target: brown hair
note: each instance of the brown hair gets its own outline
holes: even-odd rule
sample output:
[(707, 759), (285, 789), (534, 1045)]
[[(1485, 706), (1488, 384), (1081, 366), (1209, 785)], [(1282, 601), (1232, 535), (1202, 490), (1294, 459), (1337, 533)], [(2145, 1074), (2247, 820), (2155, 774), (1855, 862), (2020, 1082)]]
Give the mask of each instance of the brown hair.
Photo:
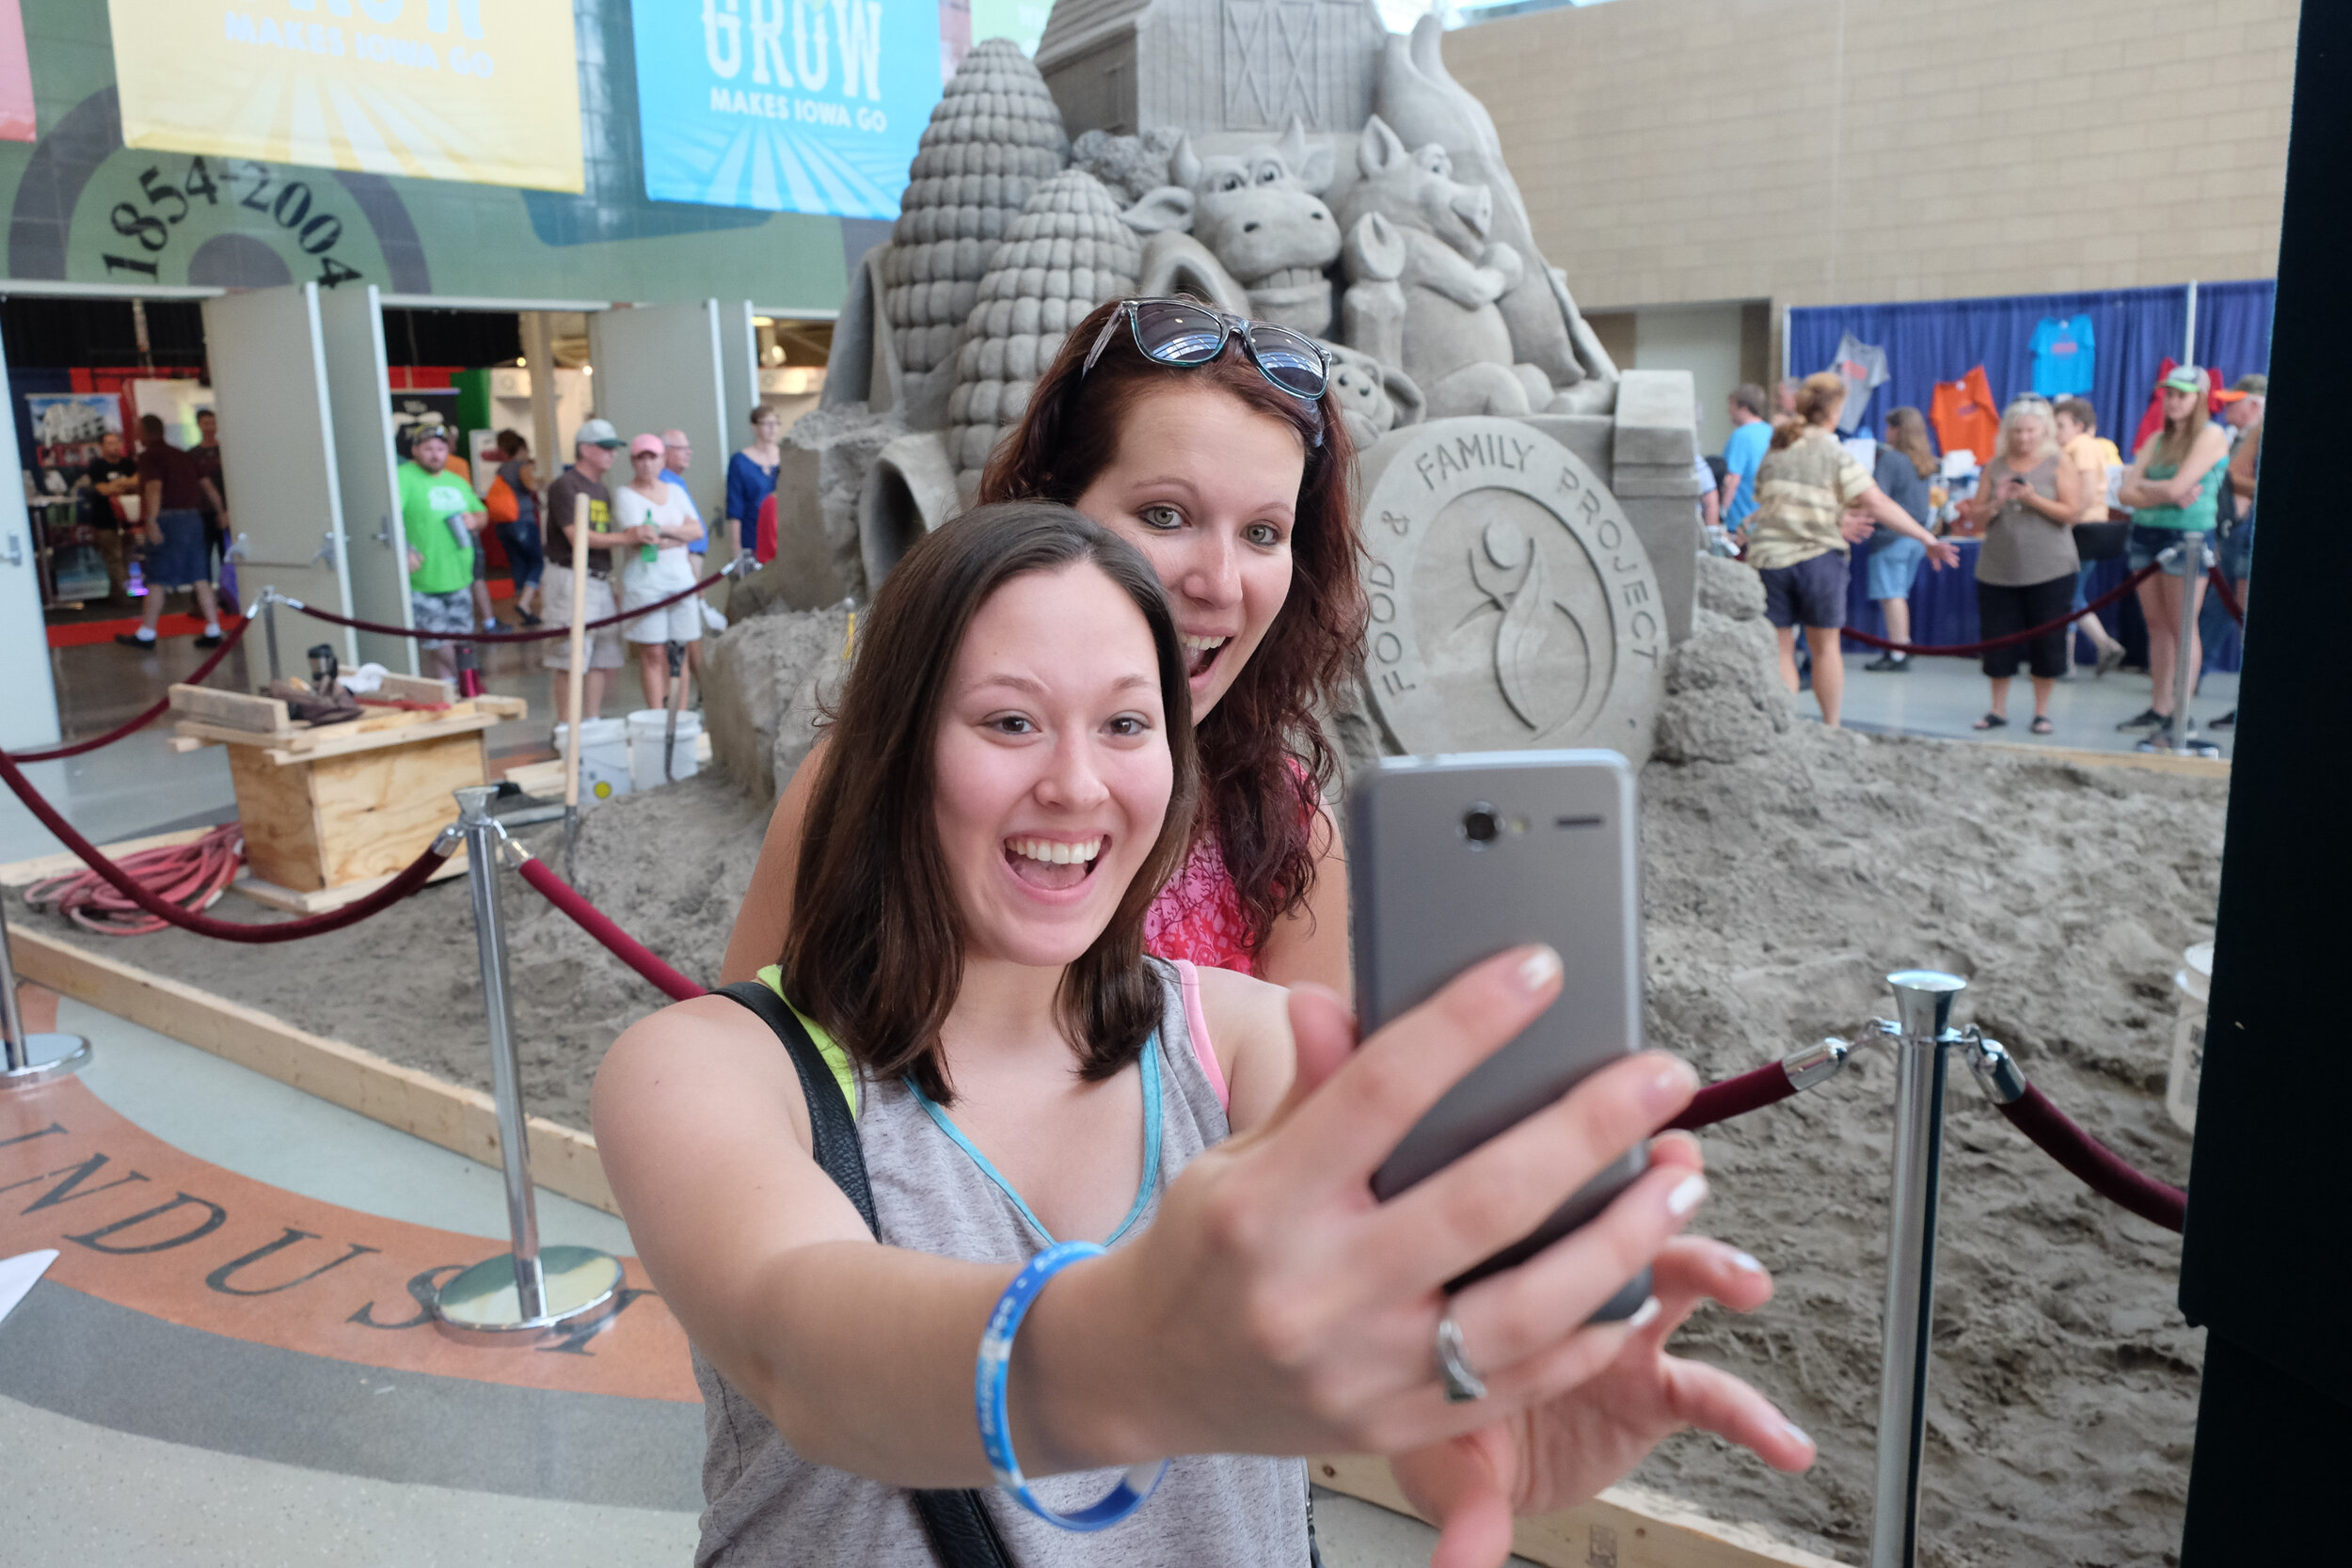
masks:
[(892, 570), (866, 616), (858, 656), (829, 727), (831, 741), (803, 822), (790, 927), (780, 960), (784, 993), (832, 1033), (871, 1078), (907, 1075), (942, 1105), (953, 1102), (939, 1032), (961, 989), (965, 931), (934, 818), (936, 736), (949, 672), (972, 619), (995, 592), (1015, 578), (1090, 563), (1124, 592), (1143, 614), (1154, 643), (1174, 782), (1160, 832), (1103, 933), (1064, 973), (1057, 999), (1061, 1025), (1089, 1080), (1107, 1077), (1135, 1058), (1162, 1018), (1161, 986), (1141, 959), (1144, 915), (1158, 888), (1182, 863), (1199, 786), (1186, 668), (1163, 588), (1146, 558), (1130, 543), (1066, 506), (1034, 501), (977, 507), (920, 539)]
[(1729, 395), (1729, 401), (1760, 419), (1766, 417), (1769, 401), (1768, 395), (1760, 386), (1753, 383), (1741, 383)]
[(2082, 425), (2086, 434), (2097, 434), (2098, 420), (2095, 408), (2088, 399), (2078, 396), (2069, 396), (2060, 399), (2054, 404), (2053, 415), (2064, 415), (2074, 419)]
[(1846, 396), (1846, 384), (1836, 372), (1825, 371), (1804, 377), (1796, 393), (1796, 416), (1775, 420), (1771, 450), (1785, 450), (1810, 428), (1833, 425)]
[(1315, 403), (1282, 392), (1259, 372), (1237, 340), (1216, 361), (1194, 368), (1165, 367), (1143, 356), (1125, 329), (1116, 331), (1089, 372), (1083, 362), (1120, 302), (1100, 306), (1071, 328), (1054, 363), (1039, 380), (1020, 424), (993, 452), (977, 489), (982, 503), (1033, 497), (1072, 504), (1118, 456), (1120, 431), (1132, 408), (1157, 390), (1207, 385), (1290, 425), (1307, 450), (1292, 539), (1294, 572), (1288, 597), (1258, 648), (1199, 729), (1201, 784), (1200, 832), (1213, 833), (1237, 895), (1250, 950), (1260, 950), (1278, 921), (1302, 905), (1312, 887), (1317, 852), (1311, 837), (1324, 788), (1338, 775), (1337, 755), (1316, 715), (1341, 705), (1362, 656), (1367, 612), (1353, 485), (1354, 455), (1344, 424)]
[(1889, 413), (1886, 423), (1889, 444), (1900, 451), (1912, 462), (1918, 476), (1924, 480), (1937, 474), (1940, 465), (1930, 439), (1926, 421), (1920, 410), (1911, 406), (1899, 406)]
[(2211, 421), (2209, 410), (2210, 379), (2205, 372), (2201, 369), (2194, 371), (2200, 386), (2189, 414), (2177, 428), (2167, 415), (2158, 432), (2152, 437), (2154, 447), (2150, 458), (2151, 465), (2168, 465), (2176, 472), (2187, 461), (2204, 429)]

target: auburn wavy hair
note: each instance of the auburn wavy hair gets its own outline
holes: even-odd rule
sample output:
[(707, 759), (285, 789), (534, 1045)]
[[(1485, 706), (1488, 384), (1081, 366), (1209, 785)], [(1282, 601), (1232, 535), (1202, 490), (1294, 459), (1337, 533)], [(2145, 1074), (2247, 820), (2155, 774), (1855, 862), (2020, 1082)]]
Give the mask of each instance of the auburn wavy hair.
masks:
[(1195, 835), (1213, 835), (1236, 892), (1250, 950), (1258, 952), (1280, 919), (1303, 906), (1312, 887), (1317, 857), (1313, 831), (1324, 792), (1339, 774), (1338, 755), (1319, 719), (1343, 702), (1363, 654), (1367, 610), (1354, 489), (1355, 455), (1344, 424), (1323, 404), (1283, 393), (1254, 366), (1237, 337), (1216, 360), (1193, 368), (1163, 366), (1143, 356), (1129, 330), (1116, 330), (1090, 372), (1083, 362), (1121, 302), (1101, 305), (1070, 329), (1052, 364), (1038, 382), (1018, 427), (1000, 441), (985, 467), (977, 498), (982, 503), (1034, 498), (1073, 505), (1119, 454), (1120, 433), (1134, 408), (1157, 391), (1210, 386), (1291, 426), (1307, 452), (1292, 533), (1293, 578), (1287, 598), (1261, 643), (1217, 705), (1197, 726), (1201, 791)]
[(1185, 855), (1198, 785), (1187, 669), (1163, 587), (1143, 554), (1125, 539), (1065, 506), (1032, 502), (975, 508), (918, 540), (886, 578), (866, 617), (859, 651), (829, 728), (830, 741), (802, 832), (791, 924), (781, 957), (783, 992), (834, 1035), (874, 1080), (909, 1075), (937, 1102), (953, 1103), (939, 1033), (961, 990), (965, 932), (935, 818), (937, 738), (951, 668), (974, 616), (999, 589), (1017, 578), (1090, 564), (1122, 591), (1143, 615), (1154, 647), (1172, 768), (1170, 800), (1157, 837), (1105, 927), (1064, 974), (1057, 999), (1059, 1022), (1087, 1079), (1105, 1078), (1135, 1059), (1163, 1018), (1161, 983), (1142, 960), (1143, 922), (1151, 901)]

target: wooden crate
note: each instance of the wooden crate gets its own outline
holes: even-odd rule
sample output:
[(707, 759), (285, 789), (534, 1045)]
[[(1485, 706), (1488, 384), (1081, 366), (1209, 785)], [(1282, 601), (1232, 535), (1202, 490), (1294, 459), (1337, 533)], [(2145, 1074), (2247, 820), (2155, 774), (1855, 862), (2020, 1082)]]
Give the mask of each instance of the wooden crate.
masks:
[(230, 745), (230, 770), (245, 832), (246, 862), (258, 879), (297, 892), (314, 892), (396, 872), (414, 859), (457, 814), (453, 790), (487, 782), (486, 748), (479, 731), (290, 764), (274, 761), (263, 747)]
[[(283, 702), (181, 686), (173, 690), (182, 744), (227, 746), (250, 877), (237, 885), (263, 901), (304, 910), (334, 907), (337, 893), (356, 894), (410, 863), (457, 815), (453, 790), (489, 782), (485, 731), (524, 709), (519, 700), (485, 697), (424, 711), (388, 709), (350, 722), (312, 728), (291, 724)], [(410, 700), (435, 700), (447, 694), (438, 682)]]

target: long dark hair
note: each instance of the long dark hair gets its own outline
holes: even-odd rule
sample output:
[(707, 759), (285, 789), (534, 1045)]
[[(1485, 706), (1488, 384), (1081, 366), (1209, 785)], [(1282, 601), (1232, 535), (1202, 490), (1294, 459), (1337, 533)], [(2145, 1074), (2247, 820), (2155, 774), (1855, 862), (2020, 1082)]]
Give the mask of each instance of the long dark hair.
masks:
[(1307, 451), (1291, 544), (1295, 569), (1289, 594), (1262, 642), (1221, 700), (1198, 726), (1202, 782), (1200, 830), (1213, 835), (1236, 892), (1250, 950), (1260, 950), (1278, 921), (1304, 904), (1313, 885), (1317, 850), (1311, 835), (1324, 790), (1338, 775), (1338, 756), (1317, 716), (1344, 703), (1353, 671), (1361, 663), (1367, 611), (1353, 485), (1355, 458), (1344, 424), (1319, 404), (1287, 395), (1263, 378), (1237, 341), (1211, 364), (1188, 369), (1159, 365), (1141, 355), (1128, 331), (1117, 330), (1090, 372), (1083, 372), (1084, 358), (1119, 305), (1111, 301), (1071, 328), (1054, 363), (1036, 385), (1020, 425), (992, 453), (977, 492), (983, 503), (1034, 496), (1072, 505), (1118, 456), (1120, 433), (1133, 407), (1158, 390), (1208, 385), (1292, 426)]
[(1036, 501), (977, 507), (919, 540), (892, 570), (869, 610), (803, 830), (791, 921), (781, 958), (784, 993), (830, 1031), (873, 1078), (908, 1074), (938, 1102), (952, 1103), (939, 1033), (961, 988), (965, 931), (935, 824), (935, 743), (949, 672), (974, 615), (999, 588), (1022, 576), (1090, 563), (1122, 590), (1143, 613), (1154, 642), (1174, 782), (1162, 830), (1103, 933), (1065, 973), (1057, 1000), (1061, 1024), (1088, 1079), (1104, 1078), (1134, 1059), (1163, 1016), (1160, 987), (1141, 961), (1145, 911), (1185, 854), (1199, 784), (1186, 668), (1161, 582), (1136, 546), (1066, 506)]
[(1912, 463), (1919, 478), (1930, 479), (1937, 474), (1940, 465), (1931, 447), (1925, 419), (1916, 407), (1899, 406), (1891, 411), (1887, 419), (1888, 443), (1903, 453)]

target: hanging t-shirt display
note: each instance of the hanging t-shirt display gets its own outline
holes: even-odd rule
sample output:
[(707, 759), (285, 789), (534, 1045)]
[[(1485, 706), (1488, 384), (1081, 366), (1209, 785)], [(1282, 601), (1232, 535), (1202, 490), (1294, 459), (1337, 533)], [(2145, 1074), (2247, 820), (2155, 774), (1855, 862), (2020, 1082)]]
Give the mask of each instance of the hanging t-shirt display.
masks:
[(1889, 379), (1885, 352), (1880, 346), (1865, 344), (1849, 333), (1842, 336), (1832, 369), (1846, 384), (1846, 397), (1837, 424), (1840, 433), (1851, 436), (1859, 427), (1873, 391)]
[(1935, 383), (1929, 416), (1937, 435), (1939, 446), (1947, 454), (1964, 448), (1974, 453), (1979, 463), (1989, 462), (1998, 446), (2000, 418), (1982, 365), (1971, 369), (1960, 381)]
[(2063, 323), (2054, 318), (2042, 318), (2034, 329), (2030, 345), (2033, 356), (2032, 391), (2052, 400), (2068, 396), (2089, 396), (2093, 385), (2094, 334), (2090, 317), (2079, 314)]

